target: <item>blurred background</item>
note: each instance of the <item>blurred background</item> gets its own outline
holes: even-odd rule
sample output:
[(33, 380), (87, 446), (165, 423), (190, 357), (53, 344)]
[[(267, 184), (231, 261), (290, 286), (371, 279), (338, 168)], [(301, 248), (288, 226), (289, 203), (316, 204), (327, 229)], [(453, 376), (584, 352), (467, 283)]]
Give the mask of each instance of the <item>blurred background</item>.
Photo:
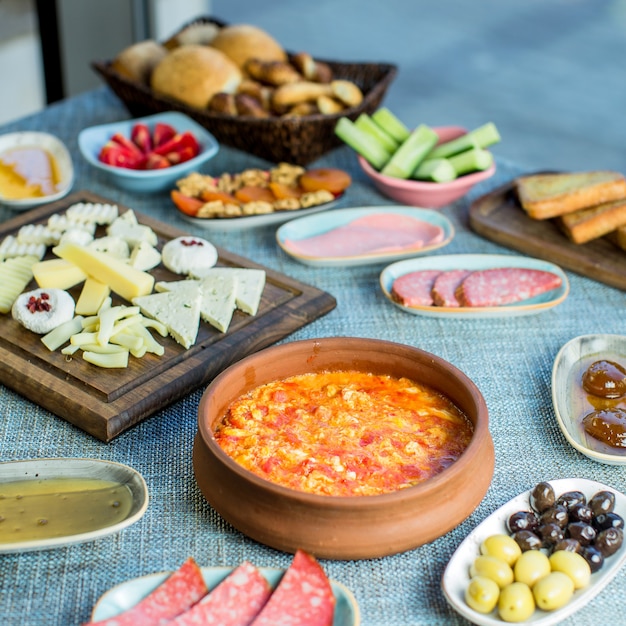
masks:
[(384, 103), (408, 124), (461, 125), (471, 129), (491, 120), (497, 124), (503, 140), (493, 153), (535, 170), (615, 169), (626, 173), (626, 0), (440, 0), (436, 2), (425, 0), (274, 0), (265, 3), (252, 0), (15, 0), (0, 0), (0, 83), (4, 89), (0, 104), (0, 124), (38, 111), (47, 104), (103, 85), (89, 66), (90, 60), (109, 59), (133, 41), (149, 38), (163, 40), (198, 15), (211, 15), (230, 23), (252, 23), (265, 29), (290, 51), (307, 51), (320, 58), (347, 61), (378, 61), (398, 64), (399, 72), (388, 92)]

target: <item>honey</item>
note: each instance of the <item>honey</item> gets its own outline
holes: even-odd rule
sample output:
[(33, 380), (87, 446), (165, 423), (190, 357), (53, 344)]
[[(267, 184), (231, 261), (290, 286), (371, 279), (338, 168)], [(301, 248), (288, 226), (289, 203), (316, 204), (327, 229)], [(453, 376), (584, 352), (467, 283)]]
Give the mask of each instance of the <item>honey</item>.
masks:
[(132, 494), (128, 486), (114, 481), (95, 479), (54, 478), (50, 479), (24, 480), (0, 483), (0, 544), (49, 539), (80, 534), (105, 528), (121, 522), (128, 517), (132, 504)]
[(59, 166), (54, 156), (47, 150), (37, 147), (19, 147), (4, 151), (0, 155), (0, 195), (6, 199), (15, 200), (41, 197), (54, 194), (60, 181)]

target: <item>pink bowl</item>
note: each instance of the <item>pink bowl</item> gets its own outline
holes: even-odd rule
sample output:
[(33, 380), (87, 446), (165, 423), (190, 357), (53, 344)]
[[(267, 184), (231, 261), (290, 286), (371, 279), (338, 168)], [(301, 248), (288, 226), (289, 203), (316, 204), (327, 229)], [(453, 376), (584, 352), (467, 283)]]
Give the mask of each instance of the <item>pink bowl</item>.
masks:
[[(361, 156), (357, 155), (359, 164), (365, 173), (373, 182), (380, 192), (393, 199), (406, 205), (429, 208), (438, 208), (453, 202), (468, 193), (474, 185), (492, 176), (496, 170), (495, 162), (486, 170), (462, 176), (451, 182), (441, 183), (400, 179), (383, 175), (377, 171)], [(432, 128), (439, 136), (441, 143), (454, 139), (468, 132), (465, 128), (454, 126)]]

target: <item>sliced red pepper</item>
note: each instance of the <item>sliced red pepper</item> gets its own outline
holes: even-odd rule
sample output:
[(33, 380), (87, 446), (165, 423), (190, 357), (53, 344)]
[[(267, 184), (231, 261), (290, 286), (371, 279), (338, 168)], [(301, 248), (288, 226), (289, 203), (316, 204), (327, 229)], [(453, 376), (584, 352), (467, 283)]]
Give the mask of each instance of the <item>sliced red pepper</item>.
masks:
[(133, 141), (122, 134), (123, 133), (118, 132), (111, 137), (111, 141), (112, 141), (125, 148), (130, 152), (135, 154), (138, 158), (143, 156), (143, 153), (137, 145)]
[(115, 141), (110, 140), (102, 147), (98, 157), (100, 161), (108, 165), (118, 167), (122, 167), (130, 169), (141, 169), (145, 158), (139, 151), (131, 151)]
[(200, 149), (199, 143), (191, 132), (187, 131), (182, 133), (178, 133), (168, 141), (158, 146), (154, 150), (154, 152), (161, 155), (166, 155), (173, 152), (179, 152), (186, 148), (191, 148), (194, 152), (194, 156), (199, 153)]
[(152, 148), (152, 139), (149, 127), (144, 123), (140, 123), (138, 122), (133, 125), (131, 132), (131, 139), (136, 146), (145, 154), (151, 153)]
[(154, 147), (158, 147), (171, 139), (176, 135), (176, 130), (170, 125), (166, 123), (161, 122), (157, 122), (155, 125), (152, 138)]
[(200, 209), (205, 203), (201, 200), (186, 195), (177, 190), (172, 190), (170, 195), (173, 202), (180, 211), (189, 216), (195, 217)]

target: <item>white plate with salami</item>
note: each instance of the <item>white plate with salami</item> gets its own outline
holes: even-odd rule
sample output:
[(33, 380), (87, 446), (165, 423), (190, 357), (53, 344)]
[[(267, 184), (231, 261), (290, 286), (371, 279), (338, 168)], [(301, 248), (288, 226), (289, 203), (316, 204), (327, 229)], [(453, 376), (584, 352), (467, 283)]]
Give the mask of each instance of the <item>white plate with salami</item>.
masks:
[[(626, 444), (623, 433), (626, 420), (626, 385), (624, 380), (626, 365), (626, 335), (594, 334), (576, 337), (565, 344), (555, 358), (552, 373), (552, 396), (555, 413), (559, 427), (570, 444), (579, 451), (593, 460), (610, 465), (626, 465)], [(590, 377), (584, 387), (582, 382), (586, 374)]]
[(468, 254), (457, 254), (405, 260), (394, 263), (383, 270), (380, 276), (381, 289), (390, 302), (404, 311), (412, 314), (435, 317), (486, 318), (516, 316), (540, 313), (561, 303), (569, 294), (569, 282), (563, 270), (554, 264), (529, 257), (504, 255)]
[[(92, 622), (102, 621), (116, 616), (129, 610), (171, 576), (171, 572), (162, 572), (137, 578), (120, 584), (114, 587), (101, 596), (94, 608), (91, 617)], [(352, 593), (342, 584), (332, 580), (330, 582), (335, 599), (333, 626), (358, 626), (360, 622), (360, 615), (357, 603)], [(225, 567), (202, 567), (201, 572), (208, 589), (213, 589), (230, 574), (236, 569)], [(275, 568), (258, 568), (258, 570), (269, 583), (273, 590), (287, 570)], [(235, 597), (238, 603), (245, 603), (245, 585)]]
[[(443, 592), (449, 604), (459, 613), (474, 624), (481, 626), (501, 626), (506, 623), (498, 616), (497, 608), (488, 613), (481, 613), (471, 608), (465, 601), (465, 593), (470, 580), (470, 568), (475, 559), (479, 556), (481, 543), (488, 537), (498, 534), (508, 534), (507, 521), (511, 515), (519, 511), (531, 511), (529, 499), (532, 489), (513, 498), (488, 517), (471, 532), (459, 546), (451, 558), (444, 572), (441, 583)], [(562, 608), (550, 611), (536, 609), (532, 615), (522, 622), (544, 626), (550, 626), (559, 623), (580, 609), (605, 588), (618, 572), (626, 560), (626, 545), (621, 545), (613, 555), (606, 557), (601, 567), (591, 574), (589, 584), (574, 591), (573, 596)], [(561, 493), (581, 491), (587, 501), (594, 495), (602, 491), (611, 492), (615, 497), (614, 512), (623, 518), (626, 514), (626, 495), (596, 481), (574, 478), (549, 480), (557, 498)]]
[(276, 233), (277, 243), (286, 253), (303, 264), (322, 267), (353, 266), (388, 262), (422, 255), (447, 245), (454, 237), (454, 228), (450, 221), (438, 211), (414, 207), (390, 205), (385, 206), (339, 209), (326, 214), (299, 218), (281, 226)]

